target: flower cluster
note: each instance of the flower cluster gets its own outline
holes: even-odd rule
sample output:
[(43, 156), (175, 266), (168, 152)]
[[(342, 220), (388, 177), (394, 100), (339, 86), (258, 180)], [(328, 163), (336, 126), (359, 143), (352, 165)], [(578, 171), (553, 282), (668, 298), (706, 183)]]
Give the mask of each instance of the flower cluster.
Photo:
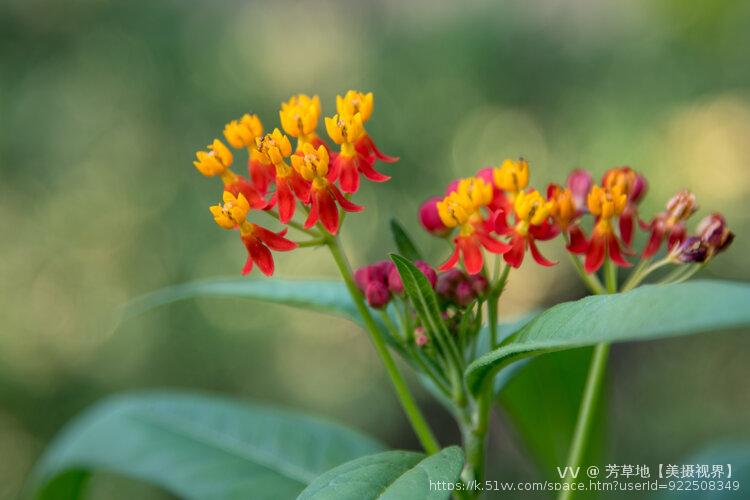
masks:
[[(284, 224), (295, 225), (294, 217), (299, 203), (308, 215), (300, 229), (309, 230), (315, 226), (332, 235), (337, 234), (343, 212), (359, 212), (364, 208), (350, 201), (350, 196), (359, 190), (360, 174), (376, 183), (390, 179), (374, 169), (377, 160), (391, 164), (399, 159), (381, 153), (364, 127), (373, 112), (373, 94), (350, 90), (345, 95), (336, 97), (336, 115), (324, 118), (327, 134), (337, 148), (327, 144), (316, 132), (322, 108), (319, 98), (300, 94), (281, 104), (279, 115), (281, 127), (264, 134), (264, 128), (258, 115), (245, 114), (240, 119), (230, 121), (223, 129), (224, 140), (234, 149), (247, 151), (247, 176), (240, 175), (233, 170), (234, 154), (220, 139), (215, 139), (205, 150), (197, 152), (194, 164), (197, 170), (206, 177), (217, 177), (222, 181), (224, 203), (210, 208), (216, 222), (222, 228), (239, 231), (249, 254), (243, 273), (249, 272), (255, 262), (265, 275), (273, 274), (274, 266), (270, 250), (287, 251), (296, 248), (298, 244), (285, 238), (286, 230), (275, 233), (247, 220), (250, 210), (266, 211)], [(290, 138), (296, 139), (294, 150)]]
[[(549, 184), (545, 195), (529, 186), (529, 164), (525, 159), (505, 160), (499, 167), (487, 167), (478, 171), (475, 176), (451, 182), (444, 195), (430, 198), (419, 209), (419, 220), (425, 230), (436, 236), (450, 239), (455, 249), (440, 269), (449, 270), (461, 262), (468, 275), (478, 275), (484, 271), (484, 251), (502, 256), (508, 266), (519, 268), (528, 250), (539, 265), (548, 266), (555, 264), (542, 255), (536, 243), (562, 235), (567, 249), (577, 259), (582, 256), (582, 269), (589, 274), (597, 272), (608, 259), (617, 266), (628, 267), (632, 265), (628, 258), (638, 255), (633, 246), (636, 226), (650, 233), (640, 257), (647, 260), (657, 253), (665, 240), (670, 263), (705, 262), (732, 243), (733, 236), (721, 214), (713, 214), (700, 223), (695, 236), (687, 237), (685, 222), (697, 209), (694, 195), (688, 191), (680, 191), (666, 204), (666, 209), (647, 222), (639, 217), (639, 204), (647, 192), (647, 182), (644, 176), (629, 167), (618, 167), (607, 170), (598, 185), (588, 171), (578, 169), (571, 172), (565, 185)], [(586, 216), (591, 220), (586, 227)]]

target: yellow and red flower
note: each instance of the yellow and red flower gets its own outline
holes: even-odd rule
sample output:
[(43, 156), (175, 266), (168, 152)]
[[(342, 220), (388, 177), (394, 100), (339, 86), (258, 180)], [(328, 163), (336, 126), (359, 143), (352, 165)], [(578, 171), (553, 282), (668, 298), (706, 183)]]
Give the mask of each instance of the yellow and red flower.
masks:
[(605, 172), (602, 179), (602, 186), (606, 189), (613, 189), (617, 186), (627, 197), (627, 202), (625, 207), (619, 218), (619, 229), (621, 238), (627, 247), (630, 247), (632, 243), (634, 221), (638, 219), (638, 204), (645, 194), (647, 189), (647, 183), (645, 177), (627, 166), (612, 168)]
[(472, 177), (460, 181), (456, 189), (437, 204), (438, 213), (444, 225), (449, 228), (459, 228), (459, 234), (454, 238), (455, 250), (446, 262), (439, 267), (440, 271), (452, 268), (462, 257), (467, 272), (472, 275), (479, 273), (483, 267), (483, 260), (482, 247), (494, 254), (502, 254), (510, 250), (511, 246), (496, 239), (491, 234), (492, 228), (492, 218), (486, 216), (482, 209), (487, 207), (492, 200), (493, 192), (492, 185), (477, 177)]
[(310, 228), (320, 220), (329, 233), (336, 234), (339, 226), (339, 212), (337, 202), (345, 212), (358, 212), (363, 210), (362, 206), (354, 204), (343, 195), (336, 185), (327, 179), (329, 171), (329, 154), (325, 146), (321, 144), (316, 148), (309, 142), (303, 145), (301, 151), (291, 157), (292, 164), (297, 173), (308, 183), (309, 189), (303, 200), (306, 203), (310, 203), (311, 207), (304, 228)]
[(503, 255), (505, 262), (516, 268), (521, 266), (527, 247), (530, 249), (532, 256), (537, 263), (544, 266), (550, 266), (556, 264), (544, 257), (536, 245), (536, 240), (544, 241), (555, 237), (558, 233), (556, 227), (549, 222), (550, 212), (553, 206), (553, 202), (547, 201), (536, 189), (526, 191), (514, 191), (512, 204), (515, 223), (512, 227), (508, 225), (505, 214), (500, 211), (495, 214), (494, 228), (497, 233), (504, 236), (510, 236), (510, 249)]
[(281, 133), (277, 128), (272, 133), (256, 138), (256, 148), (259, 153), (260, 161), (275, 166), (275, 178), (276, 190), (269, 201), (269, 207), (278, 204), (279, 219), (286, 224), (294, 215), (296, 204), (295, 196), (304, 202), (306, 200), (309, 187), (308, 183), (284, 160), (291, 155), (291, 144), (287, 136)]
[(288, 101), (281, 104), (279, 115), (282, 127), (289, 136), (297, 138), (297, 144), (296, 151), (300, 151), (305, 144), (311, 144), (316, 148), (325, 144), (317, 135), (316, 130), (321, 110), (319, 96), (310, 97), (305, 94), (299, 94), (291, 97)]
[(251, 205), (241, 192), (236, 196), (226, 190), (223, 194), (223, 204), (214, 205), (209, 208), (217, 225), (228, 230), (239, 229), (242, 241), (248, 252), (248, 257), (242, 272), (243, 276), (251, 271), (255, 262), (265, 275), (270, 276), (274, 271), (274, 261), (270, 250), (283, 251), (289, 251), (297, 248), (298, 244), (284, 237), (286, 230), (276, 233), (248, 221), (247, 217)]
[(267, 193), (269, 185), (274, 181), (275, 175), (275, 167), (271, 164), (267, 164), (262, 161), (261, 154), (256, 148), (256, 138), (263, 136), (263, 125), (257, 115), (244, 114), (239, 120), (233, 120), (226, 125), (223, 132), (225, 138), (230, 145), (236, 149), (247, 148), (248, 152), (248, 171), (253, 184), (260, 194), (264, 195)]
[(666, 235), (667, 241), (667, 249), (671, 250), (685, 239), (686, 235), (685, 221), (697, 210), (695, 195), (691, 192), (687, 190), (683, 190), (674, 195), (668, 202), (666, 206), (666, 210), (656, 215), (651, 222), (643, 226), (643, 228), (651, 231), (648, 242), (642, 254), (643, 258), (648, 258), (655, 254), (659, 249)]
[(551, 203), (549, 211), (551, 219), (559, 231), (565, 235), (566, 241), (566, 249), (571, 252), (577, 254), (584, 254), (587, 249), (587, 243), (585, 234), (578, 223), (578, 219), (584, 212), (576, 206), (575, 196), (571, 187), (563, 187), (557, 184), (552, 183), (548, 185), (547, 194), (547, 199)]
[(623, 191), (622, 186), (617, 185), (610, 189), (594, 185), (586, 198), (589, 211), (595, 218), (595, 225), (587, 245), (584, 267), (585, 271), (589, 273), (596, 272), (602, 265), (607, 257), (616, 264), (622, 267), (627, 267), (631, 264), (624, 259), (618, 238), (614, 231), (613, 220), (622, 214), (628, 204), (628, 195)]
[(207, 146), (207, 151), (198, 151), (196, 154), (197, 159), (193, 163), (197, 170), (205, 176), (210, 177), (218, 176), (224, 185), (224, 189), (236, 195), (242, 193), (254, 209), (261, 209), (266, 207), (267, 203), (259, 191), (248, 180), (241, 176), (234, 173), (230, 168), (233, 162), (233, 154), (219, 139), (215, 139), (211, 144)]
[[(359, 113), (362, 119), (363, 124), (369, 120), (372, 114), (374, 98), (372, 92), (366, 94), (358, 91), (350, 90), (343, 96), (337, 95), (336, 101), (337, 113), (340, 115), (352, 116)], [(355, 143), (355, 149), (365, 161), (372, 165), (376, 159), (386, 163), (393, 163), (398, 161), (398, 157), (387, 155), (381, 152), (372, 140), (368, 133), (365, 131)]]

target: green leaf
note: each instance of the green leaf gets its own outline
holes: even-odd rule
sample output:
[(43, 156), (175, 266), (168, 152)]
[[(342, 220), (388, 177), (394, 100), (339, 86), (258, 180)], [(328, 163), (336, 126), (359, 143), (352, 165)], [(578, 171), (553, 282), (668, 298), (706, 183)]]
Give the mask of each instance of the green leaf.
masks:
[(681, 284), (661, 285), (647, 285), (625, 293), (587, 297), (577, 301), (560, 304), (539, 315), (516, 334), (511, 342), (479, 358), (469, 365), (465, 373), (467, 387), (477, 395), (499, 370), (517, 360), (543, 353), (580, 347), (605, 342), (654, 339), (695, 333), (750, 326), (750, 286), (740, 283), (716, 281), (695, 281)]
[(337, 465), (385, 449), (378, 442), (359, 433), (321, 419), (254, 405), (242, 404), (214, 397), (169, 393), (150, 393), (115, 397), (98, 404), (79, 417), (54, 441), (33, 472), (29, 490), (39, 499), (80, 499), (87, 476), (97, 470), (112, 472), (158, 485), (178, 496), (189, 499), (293, 498), (321, 473)]
[(196, 281), (164, 288), (136, 298), (126, 305), (124, 312), (124, 319), (136, 316), (154, 308), (190, 298), (205, 297), (228, 298), (247, 298), (271, 303), (287, 305), (309, 310), (341, 316), (357, 323), (361, 321), (354, 304), (343, 282), (328, 280), (312, 280), (250, 279), (242, 277), (231, 277)]
[[(337, 316), (347, 319), (364, 328), (361, 318), (351, 297), (343, 282), (331, 280), (313, 280), (251, 279), (238, 277), (234, 278), (219, 278), (192, 282), (168, 287), (146, 294), (131, 301), (125, 306), (120, 319), (121, 322), (161, 306), (187, 299), (202, 297), (219, 298), (243, 298), (256, 300), (268, 303), (280, 304)], [(399, 349), (399, 344), (391, 336), (380, 318), (374, 313), (374, 318), (384, 336), (392, 347)]]
[(392, 218), (390, 224), (391, 229), (394, 241), (400, 254), (412, 261), (420, 260), (424, 260), (421, 254), (401, 224), (394, 218)]
[(445, 449), (430, 457), (421, 453), (402, 451), (390, 451), (360, 458), (339, 466), (325, 473), (313, 481), (299, 496), (298, 500), (312, 499), (319, 500), (356, 500), (379, 499), (401, 500), (422, 499), (436, 500), (449, 498), (451, 491), (435, 488), (434, 484), (438, 482), (454, 483), (458, 481), (464, 463), (463, 452), (459, 447), (454, 446)]
[(457, 363), (460, 356), (442, 317), (437, 297), (427, 277), (410, 261), (400, 255), (393, 254), (389, 255), (395, 264), (402, 280), (405, 293), (409, 298), (422, 324), (435, 339), (443, 350), (454, 357)]

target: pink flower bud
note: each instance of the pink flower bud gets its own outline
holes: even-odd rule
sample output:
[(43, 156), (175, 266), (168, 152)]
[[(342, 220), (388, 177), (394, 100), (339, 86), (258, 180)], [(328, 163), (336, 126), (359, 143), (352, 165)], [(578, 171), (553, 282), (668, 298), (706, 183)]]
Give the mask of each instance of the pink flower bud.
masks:
[(451, 181), (447, 187), (446, 186), (445, 195), (446, 196), (456, 191), (460, 182), (460, 179), (456, 179), (452, 181)]
[(394, 266), (390, 271), (388, 277), (388, 287), (391, 292), (399, 295), (403, 293), (404, 287), (398, 269)]
[(463, 278), (463, 274), (458, 268), (453, 268), (445, 272), (440, 273), (437, 278), (437, 283), (435, 287), (437, 294), (446, 298), (452, 297), (455, 287)]
[(437, 202), (441, 201), (443, 197), (436, 196), (429, 199), (420, 206), (419, 213), (419, 221), (423, 228), (430, 233), (437, 236), (443, 236), (450, 232), (450, 228), (446, 227), (443, 223), (439, 215), (437, 207)]
[(472, 288), (477, 295), (478, 296), (483, 295), (486, 291), (488, 286), (488, 282), (486, 278), (480, 274), (476, 274), (478, 275), (473, 275), (469, 277), (469, 282)]
[(421, 260), (415, 261), (415, 266), (422, 271), (422, 272), (426, 277), (430, 283), (433, 289), (434, 289), (437, 283), (437, 273), (429, 264)]
[(455, 293), (455, 300), (458, 305), (463, 306), (467, 306), (475, 299), (476, 295), (471, 285), (468, 281), (462, 281), (456, 286)]
[(415, 328), (414, 333), (415, 342), (418, 347), (422, 347), (428, 343), (429, 339), (426, 334), (424, 327), (419, 326)]
[(574, 204), (577, 210), (586, 210), (586, 198), (591, 188), (593, 181), (591, 173), (586, 170), (580, 169), (575, 169), (568, 176), (566, 184), (571, 190), (573, 198)]
[(391, 296), (386, 285), (379, 281), (371, 281), (367, 286), (365, 292), (365, 296), (369, 305), (374, 308), (379, 309), (385, 307), (390, 300)]

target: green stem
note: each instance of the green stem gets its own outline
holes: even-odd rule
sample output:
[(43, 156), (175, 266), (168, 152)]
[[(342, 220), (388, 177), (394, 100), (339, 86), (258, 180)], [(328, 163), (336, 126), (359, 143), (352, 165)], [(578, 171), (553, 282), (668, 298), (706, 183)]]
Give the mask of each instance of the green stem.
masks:
[(605, 289), (596, 275), (592, 274), (586, 273), (580, 260), (577, 256), (569, 252), (566, 252), (574, 266), (575, 269), (581, 280), (593, 294), (601, 294), (605, 293)]
[[(574, 470), (580, 466), (588, 446), (593, 424), (596, 405), (600, 392), (606, 370), (606, 365), (609, 349), (609, 344), (602, 343), (597, 345), (594, 350), (579, 411), (578, 417), (571, 446), (566, 464)], [(568, 500), (572, 498), (573, 490), (569, 488), (561, 490), (558, 500)], [(564, 480), (566, 484), (571, 484), (574, 480), (569, 473)]]
[[(602, 386), (605, 374), (609, 348), (609, 344), (603, 343), (596, 345), (593, 353), (582, 398), (572, 441), (566, 464), (574, 470), (580, 467), (588, 446), (594, 421), (594, 416), (598, 398), (602, 390)], [(617, 271), (613, 262), (607, 257), (604, 266), (604, 274), (606, 286), (606, 293), (617, 293)], [(574, 490), (565, 487), (558, 496), (558, 500), (568, 500), (572, 498)], [(569, 473), (564, 480), (566, 484), (572, 483), (574, 479)]]
[(378, 354), (382, 360), (398, 398), (417, 436), (425, 451), (429, 454), (437, 453), (440, 449), (438, 442), (425, 419), (398, 368), (373, 317), (364, 301), (364, 297), (354, 282), (349, 263), (341, 248), (338, 238), (329, 236), (326, 243), (340, 272), (350, 294), (364, 323)]
[(495, 284), (492, 285), (491, 291), (488, 297), (488, 319), (490, 331), (491, 346), (494, 351), (498, 346), (498, 303), (504, 289), (511, 267), (507, 262), (502, 273)]

